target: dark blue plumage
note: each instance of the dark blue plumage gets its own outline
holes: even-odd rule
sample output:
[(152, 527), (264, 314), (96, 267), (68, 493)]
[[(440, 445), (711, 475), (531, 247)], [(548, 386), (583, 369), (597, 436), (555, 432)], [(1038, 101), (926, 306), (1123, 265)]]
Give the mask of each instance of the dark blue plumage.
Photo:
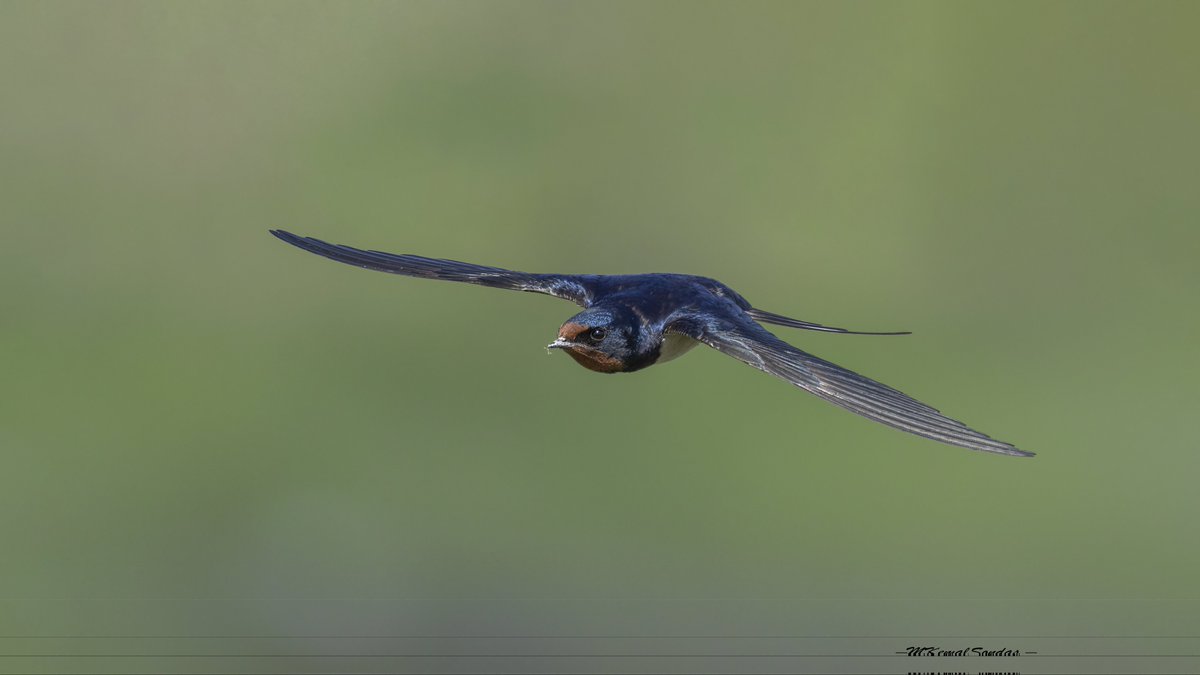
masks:
[(547, 294), (576, 302), (585, 309), (565, 322), (550, 347), (563, 350), (584, 367), (600, 372), (631, 372), (668, 360), (697, 344), (706, 345), (860, 415), (907, 432), (960, 447), (1015, 456), (1033, 455), (979, 432), (894, 389), (795, 348), (766, 330), (759, 322), (825, 332), (888, 335), (904, 333), (864, 333), (806, 322), (757, 309), (729, 287), (711, 278), (677, 274), (600, 275), (534, 274), (447, 260), (356, 249), (273, 229), (270, 233), (288, 243), (339, 262), (390, 273)]

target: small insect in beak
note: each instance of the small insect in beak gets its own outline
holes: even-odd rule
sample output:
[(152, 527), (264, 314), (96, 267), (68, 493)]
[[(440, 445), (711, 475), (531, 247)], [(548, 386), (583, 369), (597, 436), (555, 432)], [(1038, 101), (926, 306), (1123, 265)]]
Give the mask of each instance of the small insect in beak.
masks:
[(560, 336), (553, 342), (546, 346), (546, 350), (565, 348), (573, 346), (572, 342)]

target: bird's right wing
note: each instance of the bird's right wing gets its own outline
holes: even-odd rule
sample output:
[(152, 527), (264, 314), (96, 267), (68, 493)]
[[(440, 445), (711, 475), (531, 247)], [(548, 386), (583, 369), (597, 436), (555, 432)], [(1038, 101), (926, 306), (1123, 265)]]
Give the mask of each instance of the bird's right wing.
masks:
[(271, 234), (294, 246), (336, 261), (368, 269), (409, 276), (469, 283), (496, 288), (542, 293), (569, 300), (584, 307), (589, 306), (593, 300), (594, 286), (585, 275), (534, 274), (443, 259), (436, 259), (404, 254), (395, 254), (331, 244), (311, 237), (303, 237), (281, 230), (270, 230)]
[(923, 437), (964, 448), (1014, 456), (1029, 456), (1033, 454), (992, 438), (942, 414), (937, 410), (887, 386), (805, 352), (781, 340), (743, 314), (732, 316), (695, 315), (682, 317), (667, 325), (667, 331), (682, 333), (758, 369), (785, 380), (832, 403), (872, 420)]

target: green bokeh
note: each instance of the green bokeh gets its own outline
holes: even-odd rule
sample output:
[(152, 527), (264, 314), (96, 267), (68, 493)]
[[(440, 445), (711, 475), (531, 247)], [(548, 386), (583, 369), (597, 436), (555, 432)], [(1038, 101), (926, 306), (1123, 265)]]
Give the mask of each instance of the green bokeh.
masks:
[[(1196, 3), (803, 4), (477, 3), (336, 4), (6, 3), (0, 8), (0, 228), (0, 368), (5, 392), (0, 410), (0, 597), (423, 597), (1198, 598), (1196, 375), (1200, 118)], [(910, 338), (870, 338), (778, 331), (795, 344), (893, 385), (1039, 457), (1027, 461), (953, 449), (867, 422), (707, 349), (637, 375), (599, 376), (542, 349), (574, 307), (550, 298), (368, 273), (302, 253), (266, 235), (268, 226), (360, 246), (539, 271), (702, 273), (725, 281), (762, 308), (810, 320), (865, 329), (912, 329)]]

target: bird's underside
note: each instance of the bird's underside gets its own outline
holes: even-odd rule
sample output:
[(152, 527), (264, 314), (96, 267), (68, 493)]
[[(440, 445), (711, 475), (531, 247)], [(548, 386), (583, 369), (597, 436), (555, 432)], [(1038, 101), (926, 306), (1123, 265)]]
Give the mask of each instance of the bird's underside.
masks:
[[(919, 436), (968, 449), (1015, 456), (1032, 456), (1012, 445), (991, 438), (890, 387), (798, 349), (767, 331), (760, 323), (833, 333), (862, 333), (798, 320), (754, 308), (743, 298), (720, 282), (702, 277), (668, 274), (615, 276), (599, 275), (533, 274), (448, 260), (356, 249), (272, 229), (273, 236), (300, 248), (346, 264), (390, 273), (547, 294), (577, 303), (588, 313), (614, 317), (629, 316), (641, 324), (637, 327), (652, 340), (655, 359), (665, 337), (675, 334), (691, 338), (864, 417)], [(900, 333), (864, 333), (893, 336)]]

